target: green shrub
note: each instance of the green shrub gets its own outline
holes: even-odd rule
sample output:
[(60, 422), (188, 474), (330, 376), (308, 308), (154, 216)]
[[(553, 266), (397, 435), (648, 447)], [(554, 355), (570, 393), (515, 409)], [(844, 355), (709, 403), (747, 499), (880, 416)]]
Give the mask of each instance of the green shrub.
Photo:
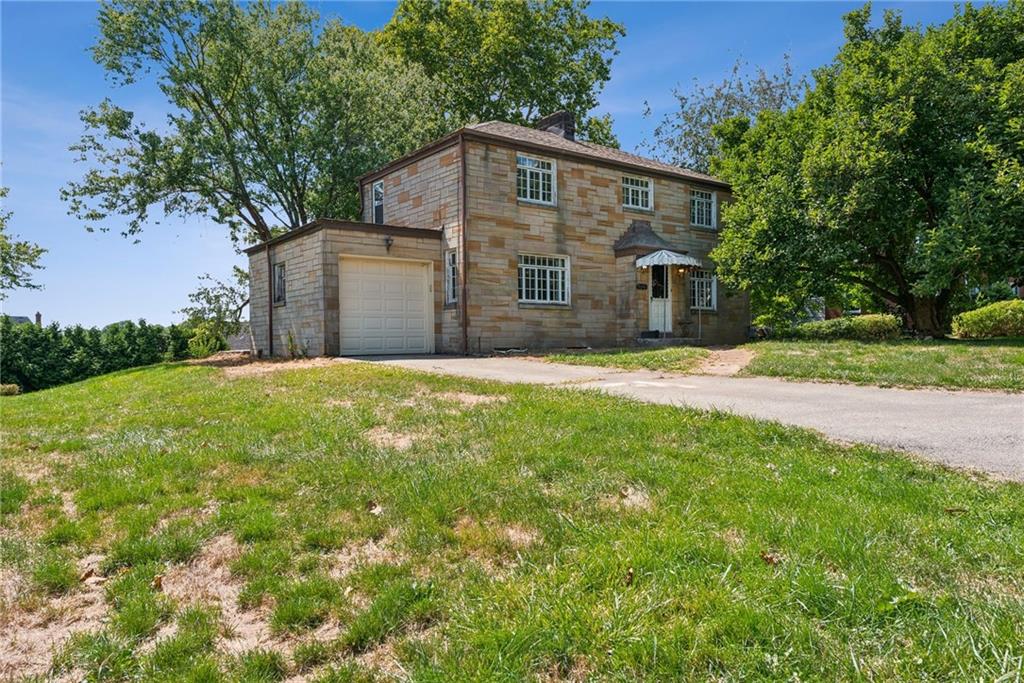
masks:
[(1017, 300), (999, 301), (975, 310), (959, 314), (954, 318), (952, 328), (954, 335), (964, 338), (1024, 337), (1024, 300)]
[(143, 320), (114, 323), (102, 329), (74, 326), (62, 328), (55, 323), (44, 327), (31, 324), (14, 324), (8, 316), (0, 316), (0, 338), (4, 347), (0, 359), (0, 380), (6, 384), (17, 384), (22, 391), (35, 391), (85, 379), (100, 374), (187, 357), (185, 337), (189, 330), (174, 326), (150, 325)]
[(219, 351), (226, 350), (228, 346), (226, 340), (216, 329), (213, 325), (204, 322), (197, 325), (192, 336), (188, 341), (188, 350), (190, 355), (194, 358), (205, 358)]
[(869, 314), (860, 316), (839, 318), (828, 320), (811, 322), (798, 325), (788, 330), (781, 330), (776, 333), (778, 337), (804, 340), (835, 340), (844, 339), (862, 341), (877, 341), (897, 338), (901, 331), (901, 323), (898, 317), (890, 314)]

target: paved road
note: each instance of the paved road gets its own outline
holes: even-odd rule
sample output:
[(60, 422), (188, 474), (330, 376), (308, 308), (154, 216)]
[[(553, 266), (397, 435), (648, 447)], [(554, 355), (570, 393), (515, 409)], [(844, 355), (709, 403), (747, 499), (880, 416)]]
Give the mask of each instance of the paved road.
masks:
[(674, 375), (649, 371), (627, 371), (558, 364), (520, 358), (479, 358), (436, 356), (398, 358), (378, 357), (372, 361), (418, 370), (508, 382), (561, 385), (596, 389), (649, 402), (717, 409), (817, 430), (834, 439), (867, 443), (912, 452), (948, 465), (985, 471), (1002, 478), (1024, 481), (1024, 395), (984, 392), (891, 389), (840, 384), (793, 382), (775, 379)]

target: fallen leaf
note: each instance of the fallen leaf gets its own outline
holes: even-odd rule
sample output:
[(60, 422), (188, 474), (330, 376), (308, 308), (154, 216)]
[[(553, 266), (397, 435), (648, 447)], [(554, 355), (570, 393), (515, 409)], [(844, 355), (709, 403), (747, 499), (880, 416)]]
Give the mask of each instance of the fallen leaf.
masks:
[(781, 555), (772, 551), (761, 551), (760, 556), (765, 563), (771, 566), (775, 566), (781, 563), (783, 559)]

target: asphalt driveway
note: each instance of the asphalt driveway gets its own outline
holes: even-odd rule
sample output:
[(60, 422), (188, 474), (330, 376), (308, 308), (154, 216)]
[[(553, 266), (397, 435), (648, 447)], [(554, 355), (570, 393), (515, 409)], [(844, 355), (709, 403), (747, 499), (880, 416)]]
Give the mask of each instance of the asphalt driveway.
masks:
[(836, 440), (867, 443), (914, 453), (951, 466), (980, 470), (1002, 478), (1024, 481), (1024, 395), (992, 392), (893, 389), (852, 385), (786, 381), (778, 379), (675, 375), (650, 371), (631, 371), (558, 364), (522, 358), (482, 358), (439, 356), (362, 359), (424, 371), (507, 382), (562, 385), (599, 390), (652, 403), (683, 405), (724, 411), (814, 429)]

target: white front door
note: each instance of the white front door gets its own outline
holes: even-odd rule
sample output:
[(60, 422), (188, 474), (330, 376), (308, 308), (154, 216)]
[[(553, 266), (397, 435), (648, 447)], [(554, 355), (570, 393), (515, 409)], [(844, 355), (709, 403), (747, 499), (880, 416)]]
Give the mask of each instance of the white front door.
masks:
[(342, 355), (433, 353), (433, 304), (431, 288), (431, 269), (429, 263), (407, 260), (342, 256), (340, 263), (340, 351)]
[(671, 280), (669, 266), (655, 265), (650, 268), (649, 302), (649, 329), (665, 333), (671, 333), (672, 329)]

